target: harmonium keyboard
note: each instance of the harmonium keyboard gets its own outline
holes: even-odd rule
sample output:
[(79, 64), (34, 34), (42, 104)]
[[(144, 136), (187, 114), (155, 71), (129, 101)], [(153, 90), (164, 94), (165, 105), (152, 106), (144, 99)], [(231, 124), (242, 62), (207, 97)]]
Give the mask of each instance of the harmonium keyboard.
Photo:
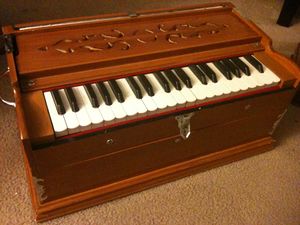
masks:
[(215, 3), (198, 6), (157, 10), (40, 22), (3, 27), (9, 73), (16, 101), (16, 112), (34, 211), (38, 221), (43, 221), (117, 198), (200, 171), (272, 149), (274, 145), (273, 132), (281, 119), (298, 85), (300, 76), (299, 68), (288, 59), (272, 50), (270, 38), (251, 22), (242, 18), (230, 3)]

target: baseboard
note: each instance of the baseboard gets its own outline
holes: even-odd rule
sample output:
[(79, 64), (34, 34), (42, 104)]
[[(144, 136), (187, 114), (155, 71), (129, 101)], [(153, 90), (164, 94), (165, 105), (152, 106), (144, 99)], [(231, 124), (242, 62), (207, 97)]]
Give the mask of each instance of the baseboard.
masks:
[(219, 166), (264, 152), (270, 150), (274, 147), (274, 140), (270, 137), (266, 137), (261, 139), (250, 142), (237, 146), (186, 161), (150, 172), (141, 175), (100, 187), (81, 193), (57, 200), (41, 205), (35, 205), (36, 212), (36, 220), (40, 222), (77, 211), (121, 197), (155, 186), (199, 172), (204, 171)]

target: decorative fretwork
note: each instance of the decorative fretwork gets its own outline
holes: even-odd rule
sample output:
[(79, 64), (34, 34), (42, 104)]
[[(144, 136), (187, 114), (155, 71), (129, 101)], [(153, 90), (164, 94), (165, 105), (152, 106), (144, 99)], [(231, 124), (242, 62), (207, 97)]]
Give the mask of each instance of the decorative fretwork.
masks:
[(132, 49), (134, 46), (143, 45), (156, 42), (160, 40), (168, 44), (178, 44), (182, 41), (195, 38), (200, 39), (218, 34), (229, 27), (227, 24), (219, 24), (207, 22), (196, 23), (190, 22), (190, 23), (170, 25), (163, 24), (159, 24), (153, 29), (148, 28), (135, 30), (131, 32), (126, 33), (118, 29), (112, 29), (108, 32), (104, 33), (104, 32), (96, 34), (85, 34), (78, 38), (68, 38), (59, 40), (49, 45), (42, 46), (37, 50), (46, 52), (52, 50), (64, 54), (71, 54), (78, 51), (100, 52), (104, 52), (112, 49), (116, 49), (124, 51)]

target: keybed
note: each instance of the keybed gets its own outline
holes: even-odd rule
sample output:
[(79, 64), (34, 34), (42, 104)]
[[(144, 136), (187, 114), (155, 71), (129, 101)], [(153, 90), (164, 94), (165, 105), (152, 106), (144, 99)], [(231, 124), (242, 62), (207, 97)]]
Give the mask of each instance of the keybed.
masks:
[(105, 126), (108, 122), (112, 122), (160, 112), (162, 110), (181, 109), (205, 101), (212, 100), (216, 98), (231, 96), (254, 90), (277, 85), (281, 81), (273, 72), (251, 55), (247, 56), (221, 60), (212, 62), (192, 65), (181, 68), (177, 68), (129, 77), (62, 89), (44, 92), (44, 96), (48, 109), (55, 134), (58, 137), (83, 131), (98, 127)]

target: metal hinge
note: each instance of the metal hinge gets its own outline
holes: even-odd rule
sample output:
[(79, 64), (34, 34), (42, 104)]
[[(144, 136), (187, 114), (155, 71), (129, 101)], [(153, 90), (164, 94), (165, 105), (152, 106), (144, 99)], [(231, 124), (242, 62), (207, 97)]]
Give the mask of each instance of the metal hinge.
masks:
[(9, 34), (3, 34), (5, 35), (0, 35), (0, 53), (2, 54), (14, 52), (12, 53), (17, 54), (17, 49), (16, 44), (15, 35)]

